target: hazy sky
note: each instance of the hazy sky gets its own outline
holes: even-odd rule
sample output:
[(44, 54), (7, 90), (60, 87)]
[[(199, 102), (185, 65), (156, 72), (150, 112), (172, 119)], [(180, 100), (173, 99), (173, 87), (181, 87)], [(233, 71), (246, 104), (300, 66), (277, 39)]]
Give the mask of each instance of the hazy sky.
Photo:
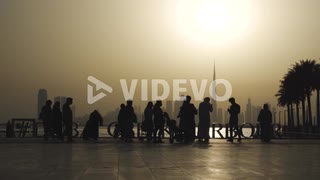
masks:
[[(47, 88), (50, 98), (61, 95), (74, 97), (78, 116), (97, 108), (104, 113), (117, 108), (123, 99), (119, 79), (164, 79), (168, 80), (184, 78), (189, 79), (212, 79), (212, 58), (216, 61), (217, 77), (229, 80), (233, 87), (233, 94), (244, 110), (248, 97), (252, 97), (254, 105), (269, 102), (275, 106), (276, 101), (275, 94), (279, 85), (279, 81), (293, 62), (307, 58), (320, 59), (320, 0), (260, 0), (230, 1), (223, 3), (214, 0), (204, 8), (201, 4), (209, 1), (147, 0), (117, 0), (91, 1), (77, 0), (73, 1), (57, 0), (53, 1), (35, 0), (26, 1), (10, 0), (0, 0), (0, 57), (1, 61), (0, 72), (1, 85), (0, 120), (4, 121), (16, 117), (36, 117), (37, 93), (39, 88)], [(94, 76), (113, 87), (114, 92), (94, 105), (88, 105), (86, 101), (88, 75)], [(218, 11), (222, 17), (217, 19), (210, 17), (216, 15)]]

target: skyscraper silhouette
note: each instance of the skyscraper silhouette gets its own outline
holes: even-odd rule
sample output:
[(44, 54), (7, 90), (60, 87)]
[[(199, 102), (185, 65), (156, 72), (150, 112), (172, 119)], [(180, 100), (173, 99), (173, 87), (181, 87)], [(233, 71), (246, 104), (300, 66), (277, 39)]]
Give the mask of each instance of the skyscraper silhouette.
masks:
[(39, 89), (38, 93), (38, 97), (37, 110), (37, 116), (35, 117), (38, 117), (40, 113), (42, 108), (45, 104), (48, 99), (47, 90), (45, 89)]
[(248, 102), (246, 107), (245, 116), (245, 120), (243, 120), (247, 123), (252, 123), (252, 107), (251, 100), (249, 97)]
[[(217, 117), (218, 112), (217, 103), (215, 99), (213, 98), (212, 97), (212, 102), (213, 108), (212, 117), (213, 121), (211, 122), (220, 122), (221, 124), (222, 120), (223, 119), (218, 119), (218, 115)], [(216, 74), (215, 65), (215, 61), (213, 61), (213, 79), (211, 80), (215, 81), (216, 79)], [(215, 94), (212, 95), (215, 96)]]

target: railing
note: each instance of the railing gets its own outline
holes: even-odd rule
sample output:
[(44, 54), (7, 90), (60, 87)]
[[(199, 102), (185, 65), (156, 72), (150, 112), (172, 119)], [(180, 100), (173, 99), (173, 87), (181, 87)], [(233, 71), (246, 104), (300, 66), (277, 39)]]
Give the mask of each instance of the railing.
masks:
[(7, 132), (6, 128), (7, 124), (3, 123), (1, 124), (0, 125), (0, 137), (6, 137), (7, 136), (6, 132)]
[[(12, 134), (8, 137), (26, 138), (37, 137), (42, 137), (44, 133), (43, 128), (43, 122), (38, 122), (34, 119), (24, 119), (20, 118), (22, 119), (12, 119), (10, 123), (10, 127), (8, 127), (8, 124), (5, 124), (6, 127), (4, 133), (6, 133), (7, 138), (9, 133), (10, 134)], [(78, 125), (77, 123), (73, 123), (73, 137), (77, 137), (79, 136)], [(7, 132), (11, 131), (10, 132), (10, 133)]]
[[(43, 136), (43, 122), (38, 122), (34, 119), (12, 119), (10, 123), (12, 129), (8, 128), (8, 124), (1, 124), (0, 133), (4, 135), (3, 137), (9, 136), (7, 132), (11, 130), (12, 134), (10, 137), (26, 138), (31, 137), (39, 137)], [(312, 127), (308, 129), (302, 129), (301, 127), (291, 128), (277, 124), (272, 124), (272, 138), (280, 139), (283, 138), (302, 138), (300, 139), (309, 138), (315, 138), (320, 139), (319, 129)], [(239, 132), (242, 137), (248, 139), (252, 139), (259, 138), (261, 130), (259, 124), (254, 125), (249, 123), (239, 125)], [(223, 139), (229, 138), (230, 134), (228, 124), (213, 123), (211, 128), (210, 133), (211, 138), (216, 139), (216, 138)], [(134, 130), (136, 138), (145, 139), (146, 133), (141, 130), (141, 123), (137, 123)], [(165, 126), (164, 132), (164, 138), (168, 138), (172, 139), (175, 133), (173, 131), (169, 126)], [(107, 134), (113, 137), (117, 122), (109, 123), (107, 130)], [(77, 123), (73, 123), (73, 137), (79, 137), (81, 131)], [(236, 137), (238, 132), (236, 130), (233, 135)], [(197, 127), (195, 131), (197, 133)], [(102, 135), (106, 137), (106, 135)]]
[[(17, 137), (35, 137), (36, 135), (36, 128), (37, 130), (36, 120), (34, 119), (12, 119), (11, 123), (13, 132), (16, 138)], [(27, 136), (28, 135), (30, 136)]]
[[(246, 123), (239, 126), (239, 132), (242, 138), (250, 139), (259, 138), (261, 130), (260, 129), (260, 125), (258, 124), (255, 126), (249, 123)], [(210, 134), (213, 139), (217, 138), (221, 139), (225, 139), (229, 138), (230, 134), (229, 128), (229, 124), (221, 125), (223, 124), (217, 123), (213, 123), (211, 128), (211, 132)], [(273, 124), (272, 129), (273, 138), (277, 138), (279, 139), (283, 137), (282, 127), (278, 124)], [(146, 133), (141, 130), (141, 123), (137, 123), (136, 130), (136, 137), (140, 139), (141, 139), (145, 138), (146, 134)], [(115, 136), (114, 131), (117, 131), (116, 127), (117, 123), (118, 122), (112, 122), (108, 127), (108, 134), (113, 137)], [(174, 132), (172, 132), (171, 128), (165, 125), (163, 138), (169, 138), (171, 139), (174, 134)], [(233, 137), (234, 135), (234, 137), (238, 136), (237, 132), (235, 129)], [(247, 134), (249, 131), (249, 135), (246, 135), (244, 132), (245, 129)], [(195, 131), (196, 133), (197, 131), (197, 126)], [(116, 137), (118, 136), (117, 134)], [(216, 136), (218, 135), (219, 137)]]

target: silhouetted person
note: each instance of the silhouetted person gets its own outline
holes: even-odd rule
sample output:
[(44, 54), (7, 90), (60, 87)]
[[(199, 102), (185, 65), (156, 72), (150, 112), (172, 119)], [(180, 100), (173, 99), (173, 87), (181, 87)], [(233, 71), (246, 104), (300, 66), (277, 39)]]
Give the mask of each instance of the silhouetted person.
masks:
[(238, 115), (240, 112), (240, 105), (238, 105), (235, 101), (235, 97), (234, 99), (233, 97), (229, 99), (229, 101), (231, 104), (231, 105), (228, 109), (228, 111), (230, 115), (229, 124), (230, 132), (230, 136), (228, 140), (226, 141), (233, 142), (233, 133), (235, 129), (238, 135), (238, 140), (236, 141), (240, 142), (241, 140), (241, 132), (239, 131), (238, 124)]
[(186, 143), (193, 142), (195, 138), (195, 115), (197, 114), (197, 110), (193, 104), (189, 102), (191, 102), (191, 96), (186, 96), (186, 99), (183, 104), (181, 108), (179, 113), (178, 118), (180, 118), (180, 122), (179, 126), (180, 128), (184, 133), (184, 139)]
[(122, 103), (120, 106), (120, 108), (118, 116), (118, 124), (116, 125), (115, 136), (117, 136), (116, 132), (117, 133), (121, 132), (120, 133), (120, 137), (121, 135), (120, 139), (124, 140), (124, 134), (125, 124), (127, 117), (127, 110), (125, 104)]
[(39, 117), (43, 122), (44, 132), (44, 139), (47, 140), (48, 140), (49, 136), (52, 137), (53, 137), (53, 125), (52, 127), (53, 121), (53, 112), (51, 107), (52, 103), (52, 101), (51, 100), (47, 100), (45, 106), (42, 107)]
[(63, 129), (62, 113), (60, 109), (60, 102), (55, 102), (53, 106), (53, 130), (59, 140), (63, 140), (63, 132), (62, 127)]
[(126, 109), (125, 114), (125, 122), (123, 124), (123, 130), (122, 128), (123, 135), (125, 142), (133, 142), (132, 138), (134, 137), (133, 127), (135, 126), (132, 124), (137, 122), (137, 118), (135, 113), (134, 110), (133, 106), (133, 102), (132, 100), (128, 100), (125, 109)]
[(210, 98), (208, 97), (206, 97), (203, 102), (200, 103), (199, 108), (199, 119), (198, 132), (198, 136), (199, 142), (202, 142), (209, 143), (209, 137), (210, 139), (209, 133), (210, 125), (210, 112), (214, 111), (213, 110), (212, 104), (210, 104)]
[(99, 136), (99, 125), (103, 126), (103, 119), (99, 112), (96, 110), (94, 110), (90, 115), (85, 127), (83, 131), (82, 137), (87, 140), (90, 139), (92, 139), (97, 140)]
[(153, 140), (154, 143), (163, 143), (162, 139), (164, 132), (164, 127), (165, 121), (163, 116), (163, 112), (161, 108), (162, 105), (162, 101), (158, 100), (155, 104), (153, 108), (154, 120), (154, 125)]
[(64, 105), (63, 106), (63, 112), (62, 110), (63, 119), (65, 126), (65, 134), (67, 137), (67, 142), (73, 142), (74, 140), (72, 138), (72, 129), (73, 121), (72, 108), (71, 110), (70, 105), (72, 105), (73, 101), (73, 99), (69, 97), (66, 101)]
[(260, 112), (257, 121), (260, 122), (261, 132), (261, 140), (265, 142), (270, 142), (271, 137), (272, 133), (272, 114), (270, 110), (269, 111), (269, 106), (266, 104), (264, 104), (263, 108)]
[(152, 138), (152, 134), (154, 130), (153, 115), (153, 104), (150, 100), (147, 105), (144, 111), (144, 118), (145, 118), (143, 122), (142, 123), (142, 130), (145, 131), (146, 131), (147, 141), (150, 142), (151, 142)]

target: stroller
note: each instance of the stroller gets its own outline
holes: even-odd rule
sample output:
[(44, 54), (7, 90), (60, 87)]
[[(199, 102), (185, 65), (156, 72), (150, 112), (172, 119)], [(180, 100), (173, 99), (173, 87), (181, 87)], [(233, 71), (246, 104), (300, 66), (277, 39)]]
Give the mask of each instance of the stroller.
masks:
[(183, 142), (184, 138), (184, 134), (182, 130), (178, 127), (177, 128), (177, 124), (175, 120), (170, 119), (168, 113), (165, 112), (164, 115), (165, 121), (167, 125), (166, 129), (165, 130), (170, 136), (169, 141), (171, 144), (174, 143), (175, 139), (178, 142)]

